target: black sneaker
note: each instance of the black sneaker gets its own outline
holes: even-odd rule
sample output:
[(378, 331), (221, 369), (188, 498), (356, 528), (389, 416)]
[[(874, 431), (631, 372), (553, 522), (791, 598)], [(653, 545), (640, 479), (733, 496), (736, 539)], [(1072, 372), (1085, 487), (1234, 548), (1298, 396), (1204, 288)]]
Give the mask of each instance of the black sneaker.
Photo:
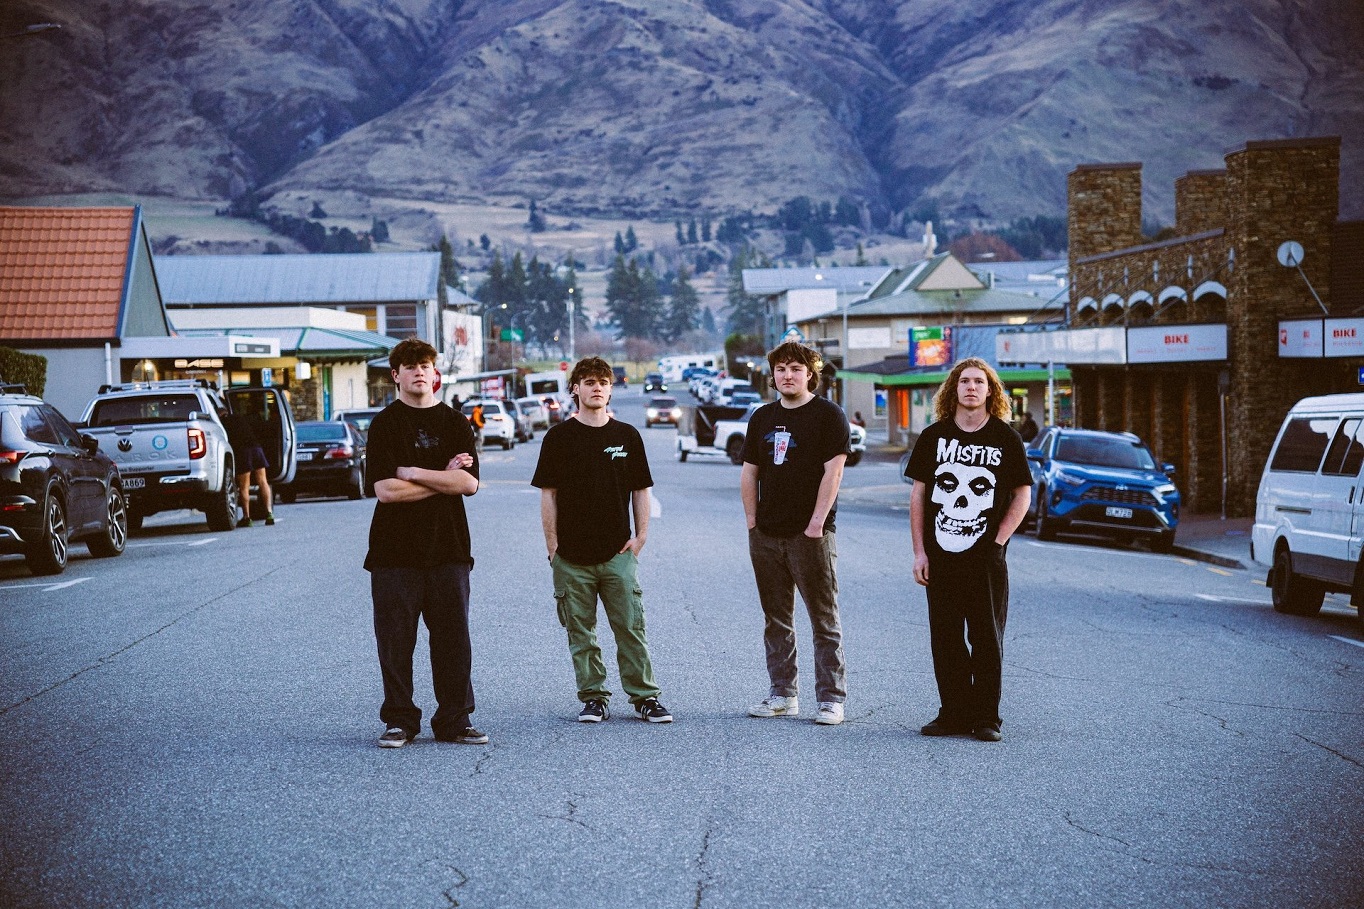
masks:
[(387, 729), (378, 739), (378, 746), (382, 748), (399, 748), (404, 746), (412, 740), (413, 736), (400, 727), (393, 726)]
[(972, 734), (978, 740), (988, 742), (996, 742), (1001, 741), (1002, 737), (999, 724), (992, 723), (979, 725), (975, 727)]
[(920, 728), (921, 734), (927, 736), (947, 736), (967, 734), (973, 731), (969, 724), (956, 723), (939, 716), (929, 723)]
[(478, 745), (487, 744), (489, 741), (489, 736), (485, 733), (471, 726), (467, 726), (450, 740), (459, 744)]
[(247, 528), (252, 526), (254, 521), (249, 517), (243, 517), (238, 520), (236, 527), (241, 528)]
[(610, 712), (608, 702), (603, 699), (593, 699), (585, 702), (578, 716), (578, 721), (585, 723), (598, 723), (610, 718)]
[(276, 519), (272, 512), (266, 514), (264, 522), (266, 526), (274, 526), (276, 523)]
[(674, 720), (670, 712), (654, 697), (649, 697), (637, 704), (635, 708), (639, 719), (652, 723), (670, 723)]

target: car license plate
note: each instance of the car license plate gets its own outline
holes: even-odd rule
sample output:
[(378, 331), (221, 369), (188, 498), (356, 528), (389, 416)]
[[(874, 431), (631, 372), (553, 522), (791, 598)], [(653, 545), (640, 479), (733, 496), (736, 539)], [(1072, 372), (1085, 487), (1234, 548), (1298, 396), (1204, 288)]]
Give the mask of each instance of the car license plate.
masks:
[(1107, 517), (1125, 519), (1131, 519), (1133, 516), (1133, 510), (1130, 508), (1109, 506), (1106, 509), (1105, 513)]
[(140, 489), (145, 488), (145, 478), (139, 477), (125, 477), (122, 481), (124, 489)]
[(297, 453), (297, 460), (302, 461), (309, 461), (313, 459), (313, 452), (307, 452), (301, 451)]

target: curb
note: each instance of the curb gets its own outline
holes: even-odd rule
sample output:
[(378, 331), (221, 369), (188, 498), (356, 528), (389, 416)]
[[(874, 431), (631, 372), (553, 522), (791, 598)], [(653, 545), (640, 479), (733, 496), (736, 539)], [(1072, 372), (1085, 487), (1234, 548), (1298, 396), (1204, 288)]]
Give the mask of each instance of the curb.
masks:
[(1237, 559), (1203, 551), (1185, 546), (1176, 545), (1171, 549), (1171, 554), (1178, 555), (1198, 561), (1233, 569), (1248, 570), (1247, 566)]

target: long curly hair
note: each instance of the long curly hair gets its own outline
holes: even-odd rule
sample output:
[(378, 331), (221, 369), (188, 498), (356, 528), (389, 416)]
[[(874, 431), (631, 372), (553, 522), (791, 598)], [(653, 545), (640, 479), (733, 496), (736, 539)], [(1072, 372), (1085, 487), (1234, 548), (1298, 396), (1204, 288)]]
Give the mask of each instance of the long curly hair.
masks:
[(936, 422), (955, 417), (958, 402), (957, 393), (957, 385), (963, 371), (969, 368), (977, 368), (985, 373), (989, 390), (986, 404), (987, 410), (990, 415), (1007, 422), (1012, 417), (1012, 408), (1006, 391), (996, 371), (983, 359), (976, 357), (968, 357), (957, 362), (939, 388), (934, 399), (934, 412)]

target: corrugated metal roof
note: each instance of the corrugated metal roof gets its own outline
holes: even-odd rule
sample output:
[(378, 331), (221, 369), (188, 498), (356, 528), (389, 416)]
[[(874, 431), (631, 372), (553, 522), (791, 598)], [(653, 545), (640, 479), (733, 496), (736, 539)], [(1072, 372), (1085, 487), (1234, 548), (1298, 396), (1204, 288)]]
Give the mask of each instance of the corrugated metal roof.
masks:
[(331, 304), (436, 300), (441, 256), (436, 252), (412, 253), (157, 257), (155, 265), (164, 302), (169, 306), (223, 304)]
[(135, 208), (84, 208), (0, 207), (0, 338), (35, 340), (112, 340), (118, 336), (118, 322), (124, 296), (136, 219)]
[(338, 357), (352, 355), (358, 359), (368, 359), (391, 350), (399, 343), (398, 339), (370, 331), (309, 327), (287, 327), (247, 328), (236, 327), (229, 329), (196, 329), (181, 331), (181, 336), (194, 337), (217, 336), (230, 334), (278, 338), (281, 355), (301, 356), (314, 355)]
[(887, 266), (851, 266), (847, 267), (743, 269), (744, 289), (746, 293), (761, 295), (777, 294), (794, 289), (834, 288), (840, 292), (865, 291), (876, 285), (891, 268)]
[[(909, 291), (852, 303), (848, 310), (849, 317), (899, 316), (906, 315), (940, 315), (948, 317), (960, 313), (976, 314), (1034, 312), (1045, 302), (1033, 296), (994, 289)], [(843, 315), (840, 309), (807, 318), (802, 322)]]

